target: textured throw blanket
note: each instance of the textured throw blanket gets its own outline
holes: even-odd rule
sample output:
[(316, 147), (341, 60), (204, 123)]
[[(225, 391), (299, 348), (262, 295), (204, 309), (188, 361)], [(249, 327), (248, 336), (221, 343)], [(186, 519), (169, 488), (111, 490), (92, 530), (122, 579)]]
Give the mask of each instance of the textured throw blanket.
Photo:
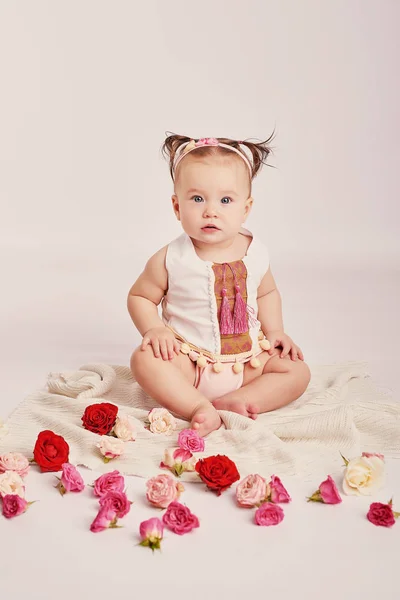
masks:
[[(346, 363), (311, 367), (312, 378), (306, 393), (289, 406), (261, 415), (254, 421), (235, 413), (220, 411), (224, 426), (207, 436), (205, 451), (198, 457), (225, 454), (237, 464), (241, 476), (256, 472), (266, 477), (272, 474), (297, 475), (307, 479), (339, 470), (342, 463), (340, 452), (347, 457), (359, 455), (362, 451), (379, 452), (394, 458), (400, 458), (400, 404), (392, 400), (389, 392), (376, 387), (368, 374), (365, 363)], [(49, 429), (64, 437), (70, 445), (70, 462), (101, 472), (117, 469), (126, 474), (149, 477), (161, 472), (159, 466), (166, 448), (177, 446), (177, 431), (188, 427), (188, 422), (178, 419), (178, 429), (171, 435), (153, 434), (144, 427), (148, 411), (158, 405), (134, 382), (129, 367), (101, 364), (88, 364), (75, 371), (49, 374), (46, 387), (29, 396), (16, 408), (0, 431), (0, 454), (10, 451), (19, 451), (31, 458), (38, 432)], [(99, 436), (82, 428), (81, 418), (87, 405), (106, 400), (118, 405), (119, 415), (130, 415), (137, 428), (136, 441), (126, 443), (124, 455), (105, 465), (96, 446)], [(183, 475), (183, 479), (197, 481), (199, 477), (192, 473)]]

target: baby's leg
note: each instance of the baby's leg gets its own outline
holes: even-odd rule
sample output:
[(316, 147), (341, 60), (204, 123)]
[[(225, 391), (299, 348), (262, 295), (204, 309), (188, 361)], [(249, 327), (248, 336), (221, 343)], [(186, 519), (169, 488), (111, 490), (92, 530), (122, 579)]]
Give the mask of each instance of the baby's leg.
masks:
[(192, 428), (197, 430), (200, 436), (204, 436), (220, 427), (221, 421), (217, 411), (206, 397), (201, 394), (194, 386), (195, 376), (195, 366), (188, 356), (183, 354), (175, 355), (173, 359), (169, 360), (154, 357), (153, 349), (149, 346), (144, 350), (137, 348), (132, 355), (130, 364), (133, 375), (144, 391), (161, 405), (178, 415), (191, 421)]
[(258, 356), (261, 364), (258, 368), (252, 368), (248, 362), (245, 366), (243, 384), (241, 388), (213, 401), (213, 405), (219, 410), (229, 410), (243, 414), (255, 415), (259, 413), (271, 411), (286, 405), (300, 397), (306, 390), (310, 380), (310, 369), (303, 361), (292, 361), (290, 357), (280, 358), (280, 352), (276, 349), (272, 356), (265, 352)]

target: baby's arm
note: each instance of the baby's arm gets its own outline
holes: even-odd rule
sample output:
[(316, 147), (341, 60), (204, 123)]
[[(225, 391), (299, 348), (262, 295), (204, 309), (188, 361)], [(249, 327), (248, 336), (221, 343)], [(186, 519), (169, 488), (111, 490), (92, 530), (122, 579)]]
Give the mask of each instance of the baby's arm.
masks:
[(129, 291), (127, 302), (128, 311), (136, 327), (143, 337), (142, 346), (142, 351), (150, 344), (156, 357), (161, 357), (165, 360), (173, 358), (174, 352), (179, 353), (179, 345), (173, 333), (165, 326), (158, 313), (157, 307), (160, 303), (168, 287), (168, 276), (165, 264), (165, 259), (167, 247), (164, 247), (149, 259), (144, 270)]
[(290, 353), (293, 361), (298, 359), (305, 360), (301, 350), (284, 331), (281, 296), (273, 276), (270, 267), (262, 280), (258, 289), (257, 297), (258, 309), (258, 320), (260, 321), (262, 330), (271, 344), (271, 348), (269, 352), (272, 353), (275, 347), (281, 346), (283, 349), (281, 355), (282, 358)]

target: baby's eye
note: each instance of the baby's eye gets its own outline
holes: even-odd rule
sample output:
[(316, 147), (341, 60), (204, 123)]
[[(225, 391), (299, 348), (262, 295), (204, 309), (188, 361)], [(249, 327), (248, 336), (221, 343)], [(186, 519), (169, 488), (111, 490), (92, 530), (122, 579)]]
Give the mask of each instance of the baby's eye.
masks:
[(232, 202), (231, 198), (227, 197), (225, 197), (221, 199), (221, 203), (226, 204), (228, 204)]
[(204, 201), (203, 200), (201, 196), (194, 196), (193, 198), (194, 202), (198, 202), (197, 203)]

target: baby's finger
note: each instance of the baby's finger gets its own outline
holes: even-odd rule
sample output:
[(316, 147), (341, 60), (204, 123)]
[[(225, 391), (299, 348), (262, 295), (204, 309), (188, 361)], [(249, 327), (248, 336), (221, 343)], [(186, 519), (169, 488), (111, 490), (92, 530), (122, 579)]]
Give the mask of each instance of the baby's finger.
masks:
[(142, 341), (141, 348), (141, 350), (145, 350), (148, 345), (149, 345), (150, 341), (151, 340), (147, 337), (144, 337)]
[(269, 354), (272, 354), (275, 348), (276, 342), (277, 342), (276, 338), (270, 338), (272, 339), (268, 339), (268, 340), (270, 344), (270, 349), (268, 350)]
[(160, 340), (160, 350), (163, 360), (168, 360), (168, 354), (167, 341), (165, 340)]
[(159, 340), (156, 338), (151, 341), (151, 342), (153, 349), (153, 353), (156, 358), (159, 358), (160, 356), (160, 349)]
[(167, 340), (167, 341), (168, 359), (171, 360), (174, 356), (174, 344), (173, 340)]
[(302, 359), (304, 362), (304, 356), (302, 350), (298, 347), (297, 346), (298, 355), (301, 361)]
[(291, 348), (291, 344), (288, 342), (283, 342), (283, 349), (281, 354), (281, 358), (285, 358), (289, 352)]
[(291, 350), (291, 358), (293, 361), (297, 361), (298, 360), (298, 356), (296, 347), (294, 344)]

